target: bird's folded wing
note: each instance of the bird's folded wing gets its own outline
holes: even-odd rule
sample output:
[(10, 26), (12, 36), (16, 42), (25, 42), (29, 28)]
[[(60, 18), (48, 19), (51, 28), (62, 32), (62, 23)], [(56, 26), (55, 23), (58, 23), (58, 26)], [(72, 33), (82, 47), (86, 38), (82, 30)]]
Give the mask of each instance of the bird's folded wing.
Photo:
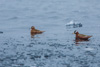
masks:
[(79, 37), (82, 38), (90, 38), (91, 36), (86, 35), (82, 34), (78, 34)]

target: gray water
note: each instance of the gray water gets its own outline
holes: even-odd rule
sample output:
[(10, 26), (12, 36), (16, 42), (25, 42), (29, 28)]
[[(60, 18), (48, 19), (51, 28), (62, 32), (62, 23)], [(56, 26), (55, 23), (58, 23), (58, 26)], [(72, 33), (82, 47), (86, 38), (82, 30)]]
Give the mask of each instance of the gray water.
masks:
[[(0, 34), (0, 67), (100, 67), (100, 29), (100, 1), (98, 0), (0, 0), (0, 31), (3, 31), (3, 34)], [(78, 30), (79, 32), (80, 33), (88, 35), (92, 35), (93, 37), (89, 39), (89, 41), (78, 42), (78, 44), (76, 44), (75, 39), (75, 35), (71, 34), (75, 31), (73, 30)], [(31, 38), (30, 31), (31, 26), (35, 26), (36, 28), (37, 29), (45, 31), (43, 34), (35, 35), (35, 38)], [(83, 27), (79, 28), (67, 28), (66, 25), (68, 23), (73, 20), (74, 20), (83, 24)]]

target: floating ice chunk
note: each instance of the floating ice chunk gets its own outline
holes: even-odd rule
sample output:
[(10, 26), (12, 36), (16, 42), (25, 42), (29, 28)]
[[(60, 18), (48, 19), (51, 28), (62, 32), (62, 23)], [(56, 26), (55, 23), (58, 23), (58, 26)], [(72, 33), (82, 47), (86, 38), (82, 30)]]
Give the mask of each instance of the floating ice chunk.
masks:
[(73, 20), (69, 22), (69, 24), (68, 22), (66, 26), (70, 26), (74, 24), (75, 24)]
[(82, 27), (82, 24), (77, 22), (74, 22), (73, 20), (71, 21), (70, 22), (66, 24), (66, 26), (70, 26), (74, 28), (81, 27)]
[(75, 22), (73, 20), (68, 23), (66, 24), (73, 24)]

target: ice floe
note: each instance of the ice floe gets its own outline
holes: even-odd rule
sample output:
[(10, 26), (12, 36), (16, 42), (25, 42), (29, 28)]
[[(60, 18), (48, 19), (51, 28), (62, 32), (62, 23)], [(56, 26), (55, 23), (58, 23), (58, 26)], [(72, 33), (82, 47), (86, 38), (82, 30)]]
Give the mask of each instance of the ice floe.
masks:
[(67, 27), (72, 27), (75, 28), (84, 26), (80, 23), (76, 22), (73, 20), (66, 24)]

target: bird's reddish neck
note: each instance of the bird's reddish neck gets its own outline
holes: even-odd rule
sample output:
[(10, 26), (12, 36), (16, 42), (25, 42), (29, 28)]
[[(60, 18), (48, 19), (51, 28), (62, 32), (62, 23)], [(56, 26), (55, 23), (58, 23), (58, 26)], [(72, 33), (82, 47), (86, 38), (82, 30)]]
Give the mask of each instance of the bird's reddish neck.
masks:
[(77, 31), (76, 36), (77, 39), (79, 33)]

